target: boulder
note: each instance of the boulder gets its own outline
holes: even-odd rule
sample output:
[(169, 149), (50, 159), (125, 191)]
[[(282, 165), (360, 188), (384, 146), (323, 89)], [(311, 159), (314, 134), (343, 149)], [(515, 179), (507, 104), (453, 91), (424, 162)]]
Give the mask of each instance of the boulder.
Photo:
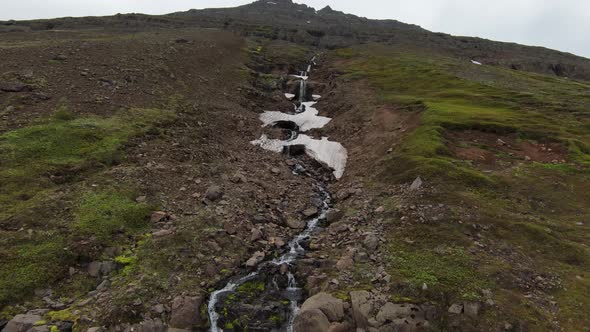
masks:
[(148, 319), (142, 322), (133, 328), (133, 331), (140, 332), (165, 332), (167, 331), (167, 327), (160, 319), (156, 318), (157, 319)]
[(178, 296), (172, 301), (171, 308), (170, 326), (175, 328), (190, 329), (194, 326), (201, 324), (200, 309), (203, 299), (200, 297), (196, 297)]
[(168, 214), (165, 212), (160, 211), (156, 211), (151, 213), (150, 222), (152, 223), (156, 223), (167, 220), (168, 218)]
[(287, 218), (286, 222), (288, 227), (292, 229), (304, 229), (306, 226), (306, 222), (302, 220), (291, 218)]
[(331, 224), (337, 222), (344, 217), (344, 212), (340, 210), (336, 209), (331, 209), (326, 212), (326, 220), (328, 224)]
[(466, 315), (471, 317), (473, 318), (478, 317), (481, 306), (479, 303), (475, 302), (470, 302), (472, 303), (465, 303), (464, 306), (464, 312)]
[(259, 240), (263, 238), (263, 233), (261, 229), (259, 228), (252, 228), (251, 233), (251, 242), (254, 242)]
[(414, 191), (418, 190), (422, 187), (423, 183), (422, 179), (419, 177), (417, 177), (411, 185), (410, 188), (410, 190)]
[(206, 199), (212, 202), (216, 201), (222, 198), (223, 196), (223, 191), (221, 187), (217, 185), (211, 185), (207, 190), (205, 194), (205, 199)]
[(34, 326), (36, 322), (42, 321), (42, 316), (38, 315), (20, 314), (17, 315), (9, 321), (2, 331), (3, 332), (26, 332)]
[(406, 304), (400, 304), (386, 303), (379, 311), (376, 318), (379, 323), (383, 324), (387, 322), (392, 322), (396, 319), (404, 318), (412, 315), (414, 306)]
[(93, 262), (91, 262), (88, 266), (88, 274), (93, 277), (98, 277), (100, 274), (101, 266), (101, 262), (95, 261)]
[(356, 330), (352, 323), (346, 322), (342, 323), (332, 323), (332, 324), (329, 329), (328, 332), (355, 332)]
[(327, 317), (321, 310), (317, 309), (310, 309), (312, 310), (303, 311), (299, 313), (296, 317), (294, 321), (293, 327), (294, 332), (327, 332), (330, 327), (330, 323)]
[(303, 304), (301, 308), (301, 311), (316, 309), (320, 310), (325, 314), (329, 321), (333, 322), (337, 322), (341, 321), (344, 317), (344, 308), (343, 301), (332, 296), (326, 293), (321, 292), (307, 299)]
[(357, 327), (357, 328), (366, 329), (369, 327), (368, 321), (371, 316), (373, 309), (374, 304), (370, 293), (366, 291), (354, 291), (350, 293), (352, 309), (352, 315)]
[(314, 217), (319, 214), (318, 208), (314, 206), (315, 207), (310, 207), (306, 209), (302, 212), (305, 217), (308, 218)]
[(248, 267), (254, 267), (258, 265), (259, 263), (263, 261), (265, 257), (265, 253), (259, 251), (255, 253), (254, 254), (245, 264)]
[(449, 313), (454, 314), (461, 314), (463, 311), (463, 305), (459, 304), (453, 304), (449, 307), (448, 311)]
[(25, 90), (29, 90), (29, 86), (21, 82), (0, 82), (0, 90), (6, 92), (20, 92)]
[(376, 235), (371, 233), (366, 236), (363, 241), (363, 246), (368, 250), (371, 252), (377, 250), (377, 249), (379, 245), (379, 239)]
[(336, 264), (336, 268), (340, 271), (348, 270), (354, 266), (354, 262), (352, 256), (349, 255), (349, 254), (345, 254), (347, 255), (342, 256), (338, 262)]

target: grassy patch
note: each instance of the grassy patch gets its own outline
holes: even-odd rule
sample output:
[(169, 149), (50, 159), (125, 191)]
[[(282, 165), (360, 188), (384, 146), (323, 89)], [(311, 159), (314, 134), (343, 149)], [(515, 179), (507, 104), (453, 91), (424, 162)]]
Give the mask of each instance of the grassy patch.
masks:
[[(461, 183), (476, 186), (493, 184), (494, 179), (473, 169), (468, 165), (453, 158), (449, 152), (442, 133), (449, 130), (477, 130), (500, 134), (516, 134), (525, 139), (560, 141), (567, 143), (570, 148), (570, 157), (583, 165), (588, 165), (590, 136), (583, 128), (588, 125), (587, 119), (580, 119), (580, 113), (588, 114), (587, 109), (590, 105), (590, 95), (581, 88), (577, 82), (546, 80), (546, 76), (523, 73), (510, 73), (509, 77), (502, 68), (503, 79), (510, 80), (516, 75), (517, 79), (537, 88), (542, 85), (545, 89), (538, 93), (533, 87), (524, 94), (509, 86), (494, 84), (475, 79), (468, 79), (459, 71), (468, 64), (459, 64), (456, 59), (411, 52), (403, 53), (379, 46), (372, 45), (358, 48), (337, 51), (337, 56), (347, 60), (345, 67), (348, 77), (354, 79), (367, 79), (377, 92), (381, 103), (405, 106), (424, 105), (419, 127), (409, 135), (389, 158), (385, 172), (380, 177), (394, 181), (407, 181), (419, 175), (440, 182)], [(569, 100), (550, 90), (551, 84), (555, 85), (554, 90), (566, 95), (564, 91), (583, 95), (582, 101), (569, 106), (579, 112), (560, 113), (557, 105), (567, 104)]]
[(85, 170), (112, 165), (121, 161), (123, 157), (122, 148), (130, 137), (147, 132), (155, 123), (171, 119), (173, 115), (169, 112), (155, 109), (130, 109), (110, 118), (89, 117), (73, 119), (60, 111), (57, 116), (44, 123), (6, 133), (0, 136), (0, 197), (0, 205), (7, 208), (0, 211), (0, 220), (5, 220), (24, 208), (30, 207), (36, 196), (54, 188), (58, 185), (75, 179)]
[[(75, 117), (64, 108), (60, 108), (49, 118), (32, 126), (5, 133), (0, 136), (0, 204), (0, 223), (6, 227), (0, 238), (0, 264), (4, 267), (0, 272), (0, 305), (23, 300), (35, 289), (49, 287), (66, 275), (68, 267), (75, 264), (77, 255), (85, 255), (78, 248), (74, 254), (72, 238), (82, 236), (95, 239), (97, 243), (107, 244), (113, 241), (119, 233), (135, 233), (144, 225), (149, 212), (149, 206), (135, 203), (133, 194), (120, 187), (88, 192), (84, 186), (73, 186), (77, 181), (120, 162), (124, 157), (124, 146), (131, 137), (146, 133), (158, 123), (171, 120), (175, 116), (172, 112), (154, 109), (138, 109), (122, 110), (112, 117)], [(59, 286), (74, 293), (80, 290), (87, 290), (91, 281), (83, 279), (73, 281), (71, 287), (64, 285)]]
[(15, 238), (8, 238), (0, 240), (0, 263), (3, 267), (0, 271), (0, 305), (5, 304), (12, 300), (20, 299), (34, 289), (45, 286), (61, 278), (67, 267), (62, 263), (71, 259), (73, 255), (67, 248), (66, 241), (64, 237), (55, 233), (48, 233), (26, 240)]
[(96, 192), (88, 193), (81, 199), (81, 203), (76, 212), (76, 228), (83, 234), (89, 236), (95, 236), (104, 241), (108, 240), (117, 233), (135, 232), (143, 228), (146, 224), (151, 208), (145, 204), (139, 204), (134, 201), (132, 196), (112, 191), (114, 192)]

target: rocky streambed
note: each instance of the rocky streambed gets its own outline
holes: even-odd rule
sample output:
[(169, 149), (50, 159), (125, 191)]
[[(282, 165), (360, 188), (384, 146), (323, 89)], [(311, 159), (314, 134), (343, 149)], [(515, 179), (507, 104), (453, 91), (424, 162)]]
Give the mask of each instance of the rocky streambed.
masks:
[[(308, 172), (299, 162), (293, 162), (292, 169), (294, 174), (315, 177), (315, 208), (304, 211), (307, 220), (302, 220), (306, 225), (303, 231), (295, 236), (288, 244), (288, 249), (281, 255), (269, 257), (263, 252), (257, 252), (247, 261), (242, 275), (235, 276), (210, 294), (207, 309), (211, 332), (240, 330), (259, 331), (293, 331), (295, 321), (303, 296), (302, 290), (296, 276), (296, 264), (298, 259), (304, 256), (311, 236), (325, 220), (330, 208), (330, 195), (326, 189), (325, 176), (320, 176), (321, 172)], [(315, 95), (307, 96), (306, 82), (315, 63), (314, 57), (305, 71), (293, 76), (299, 79), (299, 88), (296, 94), (285, 93), (285, 97), (291, 100), (298, 99), (293, 104), (293, 113), (273, 112), (264, 112), (259, 116), (264, 128), (277, 129), (282, 133), (277, 139), (264, 133), (259, 139), (250, 142), (267, 150), (295, 157), (305, 155), (316, 160), (317, 168), (329, 168), (335, 178), (339, 178), (343, 175), (346, 164), (347, 151), (340, 143), (331, 141), (326, 137), (316, 139), (310, 136), (301, 134), (312, 129), (321, 128), (330, 122), (330, 118), (319, 116), (319, 110), (314, 107), (321, 96)]]

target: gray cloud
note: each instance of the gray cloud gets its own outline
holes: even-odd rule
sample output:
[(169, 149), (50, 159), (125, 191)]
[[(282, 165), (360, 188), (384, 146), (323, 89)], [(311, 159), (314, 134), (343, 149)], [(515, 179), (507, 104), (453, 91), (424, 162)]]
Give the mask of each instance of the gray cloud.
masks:
[[(587, 34), (590, 33), (590, 0), (496, 0), (492, 1), (464, 0), (318, 0), (295, 0), (319, 9), (329, 4), (335, 9), (370, 18), (385, 19), (396, 19), (403, 22), (417, 24), (429, 30), (467, 36), (477, 36), (495, 40), (515, 42), (530, 45), (543, 46), (590, 57), (590, 45)], [(151, 14), (159, 14), (196, 8), (219, 7), (229, 7), (248, 3), (248, 0), (87, 0), (23, 0), (19, 1), (7, 0), (0, 0), (0, 20), (17, 19), (47, 18), (69, 16), (98, 16), (118, 13), (139, 12)]]

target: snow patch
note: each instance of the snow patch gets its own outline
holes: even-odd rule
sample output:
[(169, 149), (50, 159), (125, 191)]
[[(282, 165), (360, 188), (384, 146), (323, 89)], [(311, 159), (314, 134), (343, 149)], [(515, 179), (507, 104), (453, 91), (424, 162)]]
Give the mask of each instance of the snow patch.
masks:
[(315, 139), (307, 135), (300, 135), (295, 139), (291, 141), (284, 141), (276, 139), (269, 139), (266, 135), (262, 135), (260, 139), (252, 141), (251, 144), (259, 146), (267, 150), (279, 153), (283, 151), (284, 147), (296, 145), (304, 145), (306, 149), (306, 153), (311, 157), (320, 162), (325, 164), (334, 170), (333, 174), (338, 179), (342, 178), (346, 165), (348, 156), (347, 151), (339, 142), (329, 141), (327, 137), (323, 137), (320, 139)]
[(263, 127), (271, 125), (279, 121), (290, 121), (295, 123), (298, 125), (301, 132), (305, 132), (312, 129), (321, 128), (328, 124), (331, 120), (331, 118), (319, 116), (319, 111), (312, 106), (316, 104), (316, 102), (303, 102), (302, 105), (304, 111), (297, 114), (291, 114), (275, 111), (266, 111), (259, 116), (259, 118), (263, 123)]

